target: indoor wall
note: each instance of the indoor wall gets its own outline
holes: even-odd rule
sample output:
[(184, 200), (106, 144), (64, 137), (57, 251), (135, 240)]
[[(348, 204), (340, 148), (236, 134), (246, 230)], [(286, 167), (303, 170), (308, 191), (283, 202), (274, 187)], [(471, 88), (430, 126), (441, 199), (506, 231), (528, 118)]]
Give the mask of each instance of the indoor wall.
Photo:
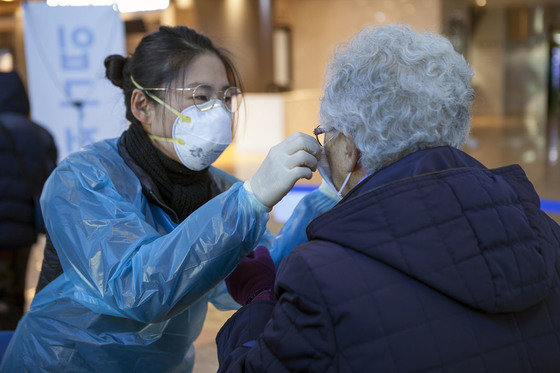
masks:
[(322, 85), (325, 66), (336, 45), (347, 40), (354, 34), (367, 25), (400, 24), (409, 24), (414, 29), (419, 31), (426, 30), (439, 33), (441, 22), (441, 0), (276, 0), (274, 14), (276, 26), (286, 26), (292, 31), (292, 79), (292, 88), (296, 90), (303, 89), (320, 89)]

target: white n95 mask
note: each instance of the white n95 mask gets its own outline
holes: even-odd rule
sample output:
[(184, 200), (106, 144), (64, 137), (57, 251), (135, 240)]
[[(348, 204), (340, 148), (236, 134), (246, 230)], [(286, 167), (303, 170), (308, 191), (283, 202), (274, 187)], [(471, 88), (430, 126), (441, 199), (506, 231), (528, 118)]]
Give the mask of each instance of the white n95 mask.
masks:
[(201, 106), (200, 110), (194, 105), (186, 108), (177, 117), (173, 125), (172, 132), (172, 138), (164, 138), (153, 135), (149, 135), (150, 138), (161, 141), (173, 142), (175, 151), (182, 164), (191, 170), (198, 171), (202, 170), (214, 163), (216, 160), (231, 143), (232, 139), (231, 123), (232, 117), (230, 112), (226, 110), (220, 100), (214, 99)]
[(156, 96), (151, 94), (143, 88), (131, 77), (133, 84), (177, 116), (172, 128), (172, 138), (161, 137), (149, 134), (150, 138), (160, 141), (172, 142), (176, 153), (182, 164), (193, 171), (200, 171), (211, 165), (223, 152), (230, 144), (232, 140), (232, 132), (231, 128), (232, 116), (219, 99), (212, 99), (198, 108), (194, 105), (186, 108), (180, 112)]

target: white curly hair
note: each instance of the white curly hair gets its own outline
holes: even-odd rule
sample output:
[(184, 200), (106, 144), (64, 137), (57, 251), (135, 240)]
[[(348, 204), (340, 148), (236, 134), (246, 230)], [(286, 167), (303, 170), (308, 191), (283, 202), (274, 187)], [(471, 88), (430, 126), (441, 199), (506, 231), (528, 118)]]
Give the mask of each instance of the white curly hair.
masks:
[(320, 123), (325, 130), (336, 130), (351, 138), (361, 153), (360, 163), (366, 172), (370, 173), (388, 165), (413, 152), (427, 148), (447, 145), (460, 148), (466, 140), (470, 129), (470, 111), (475, 92), (470, 84), (473, 73), (462, 55), (456, 52), (450, 42), (445, 38), (429, 32), (417, 33), (403, 25), (388, 25), (377, 27), (366, 27), (349, 41), (337, 47), (331, 62), (327, 67), (320, 107)]

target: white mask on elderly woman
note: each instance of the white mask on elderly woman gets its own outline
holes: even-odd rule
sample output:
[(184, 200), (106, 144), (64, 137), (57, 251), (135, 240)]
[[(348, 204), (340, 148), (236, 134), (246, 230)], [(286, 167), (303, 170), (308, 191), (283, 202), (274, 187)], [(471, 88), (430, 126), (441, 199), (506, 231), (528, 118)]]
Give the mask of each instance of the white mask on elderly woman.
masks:
[(332, 172), (326, 156), (325, 147), (327, 143), (334, 139), (337, 136), (335, 135), (328, 140), (322, 147), (321, 152), (322, 150), (322, 156), (318, 163), (317, 168), (324, 181), (334, 192), (336, 196), (336, 200), (338, 201), (342, 200), (343, 196), (342, 197), (342, 192), (346, 186), (353, 172), (349, 172), (344, 182), (339, 190), (336, 188), (332, 179)]

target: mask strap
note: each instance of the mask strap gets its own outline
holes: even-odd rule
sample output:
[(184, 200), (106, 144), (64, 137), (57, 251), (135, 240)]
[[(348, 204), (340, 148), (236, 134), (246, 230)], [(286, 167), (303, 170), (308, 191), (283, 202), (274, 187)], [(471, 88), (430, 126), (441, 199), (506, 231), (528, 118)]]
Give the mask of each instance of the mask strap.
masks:
[(149, 134), (148, 137), (152, 139), (167, 142), (176, 143), (180, 145), (184, 145), (186, 144), (184, 140), (183, 139), (169, 138), (160, 137), (155, 135)]
[(342, 197), (342, 192), (346, 186), (349, 181), (350, 178), (352, 174), (352, 172), (350, 172), (346, 178), (343, 184), (340, 189), (337, 193), (337, 194), (341, 199)]
[(179, 117), (182, 121), (186, 123), (190, 123), (191, 122), (191, 118), (182, 114), (182, 113), (176, 110), (176, 109), (169, 105), (158, 97), (150, 93), (136, 82), (132, 75), (131, 76), (131, 80), (134, 86), (142, 91), (151, 98), (169, 110), (174, 114)]

